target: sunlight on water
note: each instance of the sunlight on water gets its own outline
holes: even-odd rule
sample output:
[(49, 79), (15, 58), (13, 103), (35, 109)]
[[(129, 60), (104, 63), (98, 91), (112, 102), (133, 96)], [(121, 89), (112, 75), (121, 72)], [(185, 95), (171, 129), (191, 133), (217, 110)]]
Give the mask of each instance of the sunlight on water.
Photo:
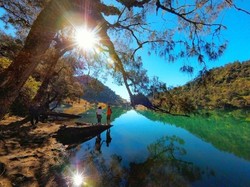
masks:
[[(227, 119), (223, 118), (224, 114), (214, 113), (207, 117), (201, 116), (197, 116), (189, 118), (185, 118), (162, 115), (149, 112), (137, 112), (132, 110), (130, 111), (120, 111), (112, 123), (113, 127), (109, 130), (104, 132), (99, 136), (84, 143), (72, 151), (71, 163), (83, 166), (90, 176), (94, 176), (98, 179), (94, 181), (89, 177), (88, 181), (89, 185), (96, 186), (105, 184), (107, 186), (123, 186), (127, 184), (131, 186), (160, 186), (176, 186), (180, 185), (185, 186), (189, 185), (194, 186), (250, 186), (249, 140), (249, 136), (245, 137), (244, 133), (248, 133), (250, 128), (244, 120), (244, 115), (237, 117), (227, 113)], [(237, 129), (242, 128), (246, 131), (237, 135), (235, 127), (237, 121)], [(87, 116), (84, 117), (80, 120), (87, 120)], [(224, 129), (231, 129), (231, 131)]]

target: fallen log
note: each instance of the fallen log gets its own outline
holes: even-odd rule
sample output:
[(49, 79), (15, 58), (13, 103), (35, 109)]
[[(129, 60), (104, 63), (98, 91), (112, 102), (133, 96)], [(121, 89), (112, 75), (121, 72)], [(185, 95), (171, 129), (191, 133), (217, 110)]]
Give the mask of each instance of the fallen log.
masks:
[[(57, 139), (57, 141), (58, 141), (65, 145), (74, 144), (79, 144), (89, 140), (94, 137), (98, 135), (109, 128), (113, 126), (111, 125), (86, 125), (82, 124), (82, 126), (76, 127), (62, 127), (53, 137)], [(79, 126), (79, 123), (78, 124)]]
[(51, 116), (55, 116), (69, 118), (81, 118), (81, 116), (79, 115), (71, 114), (56, 112), (46, 112), (47, 115)]

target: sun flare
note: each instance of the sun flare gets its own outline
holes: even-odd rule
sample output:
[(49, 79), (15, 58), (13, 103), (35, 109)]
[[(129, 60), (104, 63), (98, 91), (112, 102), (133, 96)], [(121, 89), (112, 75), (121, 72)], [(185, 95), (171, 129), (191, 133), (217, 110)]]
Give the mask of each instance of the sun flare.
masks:
[(73, 177), (73, 182), (75, 186), (80, 186), (83, 182), (83, 178), (82, 174), (76, 173)]
[(75, 32), (75, 41), (78, 46), (83, 49), (87, 50), (94, 49), (96, 45), (99, 41), (99, 37), (98, 37), (96, 32), (94, 31), (96, 30), (88, 30), (87, 28), (81, 27), (82, 28), (77, 28)]

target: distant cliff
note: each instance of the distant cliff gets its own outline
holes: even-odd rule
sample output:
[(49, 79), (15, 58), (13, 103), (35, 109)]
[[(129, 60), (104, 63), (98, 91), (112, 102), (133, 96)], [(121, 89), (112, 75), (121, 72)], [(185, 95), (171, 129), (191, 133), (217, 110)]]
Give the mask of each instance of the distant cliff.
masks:
[(119, 96), (113, 91), (98, 80), (86, 75), (85, 75), (77, 77), (77, 78), (84, 88), (84, 93), (82, 97), (84, 99), (90, 102), (101, 102), (106, 103), (112, 105), (122, 105), (126, 103), (127, 101), (123, 99)]
[(176, 111), (190, 108), (195, 109), (203, 109), (226, 108), (250, 108), (250, 61), (240, 63), (236, 62), (217, 68), (201, 73), (197, 78), (183, 86), (178, 87), (171, 89), (164, 93), (159, 94), (152, 100), (166, 109)]

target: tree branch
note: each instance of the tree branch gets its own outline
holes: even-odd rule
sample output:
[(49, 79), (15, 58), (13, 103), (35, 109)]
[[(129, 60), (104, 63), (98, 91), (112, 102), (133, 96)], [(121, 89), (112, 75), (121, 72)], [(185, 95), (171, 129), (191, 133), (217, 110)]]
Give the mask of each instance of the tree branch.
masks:
[(250, 15), (250, 12), (244, 9), (240, 8), (233, 3), (232, 2), (231, 0), (224, 0), (231, 6), (233, 6), (236, 10), (241, 11), (249, 15)]
[(170, 9), (164, 6), (160, 3), (160, 0), (157, 0), (156, 4), (157, 8), (157, 11), (160, 7), (163, 11), (164, 10), (177, 16), (188, 22), (192, 24), (197, 28), (197, 25), (210, 26), (208, 27), (214, 26), (227, 28), (224, 25), (220, 24), (211, 24), (202, 22), (194, 21), (185, 17), (186, 14), (184, 12), (183, 14), (181, 13), (175, 12), (174, 9)]

